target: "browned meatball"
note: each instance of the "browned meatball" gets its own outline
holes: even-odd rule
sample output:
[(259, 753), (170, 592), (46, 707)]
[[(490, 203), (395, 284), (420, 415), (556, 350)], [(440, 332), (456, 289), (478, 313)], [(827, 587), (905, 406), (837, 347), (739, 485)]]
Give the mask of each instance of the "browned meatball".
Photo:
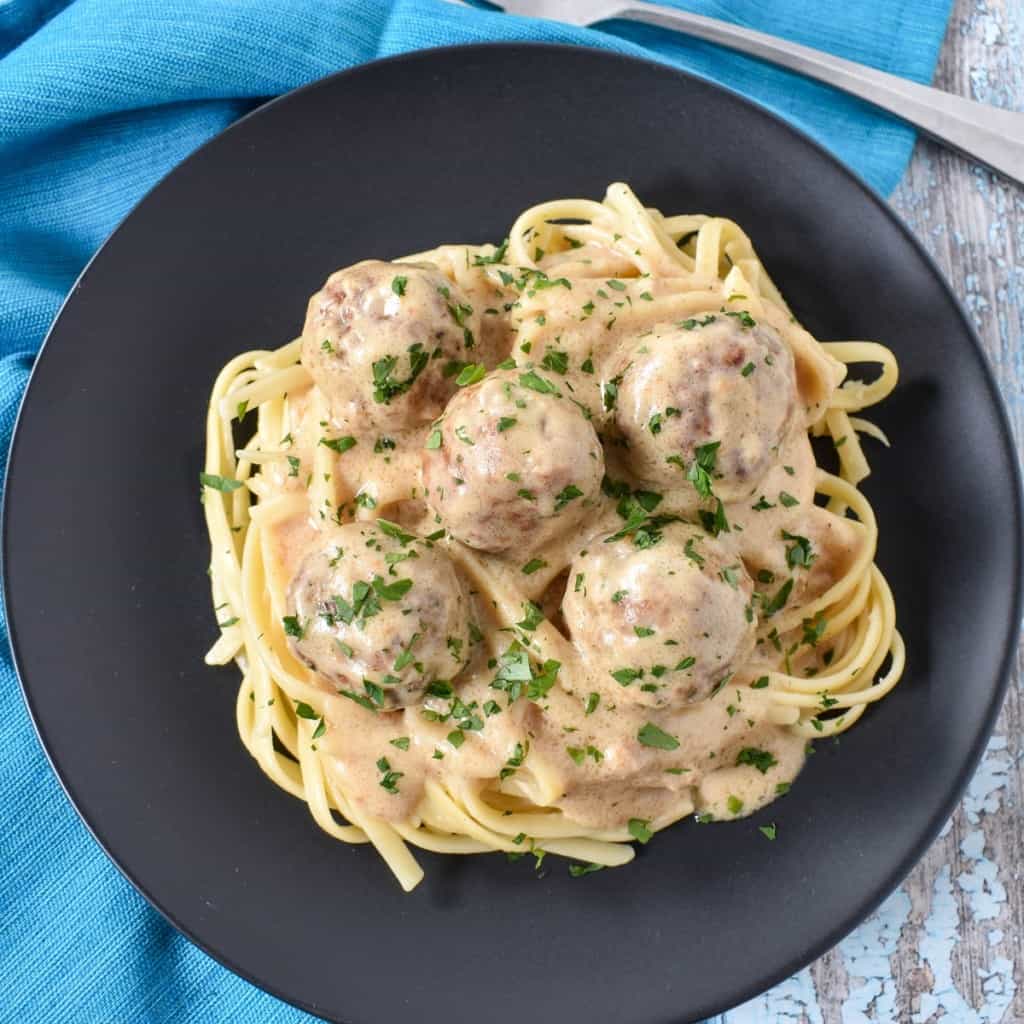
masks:
[(335, 528), (307, 554), (288, 589), (286, 627), (294, 653), (330, 685), (394, 707), (413, 705), (430, 681), (452, 679), (469, 659), (469, 604), (449, 558), (442, 549), (387, 523), (356, 523)]
[(478, 384), (461, 391), (451, 400), (440, 423), (428, 438), (422, 457), (422, 478), (428, 501), (452, 536), (468, 545), (484, 551), (533, 550), (578, 525), (598, 495), (604, 471), (603, 451), (593, 427), (580, 408), (563, 393), (563, 385), (532, 369), (495, 371)]
[(460, 363), (472, 361), (480, 318), (459, 290), (433, 265), (366, 261), (334, 273), (310, 302), (303, 334), (302, 361), (329, 402), (333, 417), (343, 425), (406, 427), (436, 419), (455, 388), (453, 371)]
[(563, 606), (564, 617), (575, 645), (594, 675), (594, 684), (603, 688), (611, 700), (653, 707), (685, 705), (708, 697), (754, 650), (756, 619), (752, 605), (753, 583), (742, 563), (714, 538), (693, 526), (675, 522), (663, 527), (656, 543), (639, 548), (629, 536), (615, 541), (599, 536), (573, 562)]
[[(797, 391), (793, 355), (772, 327), (756, 323), (748, 314), (732, 316), (719, 312), (659, 327), (641, 341), (626, 348), (609, 371), (616, 427), (627, 444), (631, 469), (641, 480), (675, 490), (693, 508), (708, 496), (708, 487), (725, 502), (749, 496), (778, 457), (778, 451), (796, 423)], [(706, 479), (690, 479), (695, 462), (709, 473)]]

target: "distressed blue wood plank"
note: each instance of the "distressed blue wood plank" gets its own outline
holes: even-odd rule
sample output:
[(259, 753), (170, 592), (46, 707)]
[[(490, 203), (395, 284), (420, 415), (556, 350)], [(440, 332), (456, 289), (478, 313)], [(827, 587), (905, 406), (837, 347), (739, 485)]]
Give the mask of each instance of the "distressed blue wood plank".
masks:
[[(900, 889), (874, 915), (826, 956), (773, 990), (717, 1018), (711, 1024), (860, 1024), (868, 1021), (919, 1024), (1022, 1024), (1024, 1015), (1024, 693), (1020, 652), (1007, 700), (981, 764), (962, 803), (929, 852)], [(1009, 412), (1019, 451), (1024, 437), (1024, 190), (930, 143), (922, 141), (892, 203), (936, 259), (973, 320), (992, 363)], [(1024, 0), (957, 0), (936, 78), (938, 87), (1010, 109), (1024, 109)]]

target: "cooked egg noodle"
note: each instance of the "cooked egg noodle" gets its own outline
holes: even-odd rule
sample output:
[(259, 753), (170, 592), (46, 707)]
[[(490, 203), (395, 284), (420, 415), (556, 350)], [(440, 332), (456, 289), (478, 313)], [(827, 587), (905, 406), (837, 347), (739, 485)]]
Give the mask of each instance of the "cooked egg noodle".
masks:
[[(290, 650), (281, 624), (285, 601), (268, 579), (266, 532), (275, 522), (318, 511), (338, 514), (352, 499), (329, 446), (294, 452), (290, 443), (297, 396), (306, 395), (316, 421), (328, 422), (327, 407), (300, 361), (301, 338), (273, 351), (251, 351), (233, 358), (216, 378), (207, 417), (205, 473), (225, 483), (203, 488), (204, 512), (211, 542), (210, 585), (221, 633), (205, 659), (212, 665), (237, 664), (242, 674), (236, 706), (236, 726), (245, 747), (274, 783), (307, 803), (318, 826), (343, 842), (372, 843), (407, 891), (423, 878), (409, 845), (448, 854), (547, 852), (606, 867), (632, 860), (631, 834), (624, 828), (585, 828), (551, 805), (560, 793), (560, 778), (536, 753), (511, 781), (429, 776), (412, 820), (391, 823), (368, 815), (326, 768), (317, 740), (328, 712), (326, 694)], [(897, 361), (885, 346), (864, 341), (817, 343), (798, 327), (743, 231), (728, 219), (698, 215), (665, 216), (643, 206), (625, 185), (612, 185), (604, 201), (558, 200), (530, 208), (514, 222), (502, 268), (557, 273), (587, 272), (572, 261), (578, 249), (604, 256), (609, 266), (622, 268), (622, 276), (686, 279), (694, 296), (650, 296), (652, 323), (663, 309), (739, 308), (767, 319), (826, 374), (837, 364), (875, 364), (881, 371), (872, 383), (826, 381), (824, 403), (811, 407), (810, 432), (833, 439), (839, 462), (838, 476), (818, 470), (814, 485), (834, 515), (854, 521), (859, 540), (855, 555), (823, 594), (761, 622), (761, 648), (770, 629), (779, 647), (797, 651), (792, 663), (768, 670), (769, 719), (812, 741), (844, 731), (897, 684), (906, 661), (890, 589), (874, 560), (878, 529), (870, 504), (857, 488), (870, 472), (859, 434), (889, 443), (872, 423), (851, 415), (886, 398), (898, 381)], [(469, 548), (450, 541), (447, 548), (462, 574), (490, 605), (499, 628), (514, 631), (536, 662), (559, 661), (559, 684), (571, 690), (576, 672), (573, 646), (552, 623), (544, 621), (529, 633), (514, 627), (529, 597)], [(359, 519), (372, 519), (408, 496), (404, 484), (387, 489), (362, 481), (377, 503), (354, 510)], [(302, 469), (291, 489), (275, 494), (258, 472), (285, 462)], [(685, 787), (653, 828), (661, 828), (694, 811), (691, 794)], [(245, 446), (236, 450), (232, 421), (255, 409), (257, 429)], [(466, 247), (466, 267), (472, 254), (494, 261), (495, 247)], [(811, 645), (798, 641), (810, 622), (819, 624)], [(501, 652), (493, 632), (486, 637), (493, 655)], [(544, 584), (565, 567), (557, 565), (539, 580)], [(832, 653), (828, 665), (815, 660), (826, 649)]]

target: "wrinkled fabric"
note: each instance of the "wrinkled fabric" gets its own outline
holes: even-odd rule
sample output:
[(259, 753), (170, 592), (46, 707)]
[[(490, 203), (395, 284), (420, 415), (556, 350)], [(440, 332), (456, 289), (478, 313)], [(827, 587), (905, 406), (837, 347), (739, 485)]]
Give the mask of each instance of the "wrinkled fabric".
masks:
[[(450, 5), (440, 0), (158, 0), (10, 0), (0, 3), (0, 451), (5, 459), (19, 402), (33, 359), (63, 297), (91, 255), (143, 194), (189, 153), (263, 100), (330, 73), (379, 57), (442, 44), (521, 40), (587, 44), (670, 63), (726, 85), (765, 105), (817, 138), (883, 195), (892, 190), (905, 168), (915, 137), (907, 126), (851, 98), (767, 65), (660, 29), (618, 21), (587, 31)], [(173, 1022), (177, 1024), (247, 1021), (269, 1024), (313, 1021), (222, 968), (172, 929), (118, 874), (80, 822), (45, 759), (21, 699), (4, 631), (0, 644), (0, 774), (3, 796), (0, 823), (0, 968), (3, 972), (0, 1020), (12, 1022)], [(681, 7), (772, 33), (921, 82), (931, 79), (951, 0), (872, 0), (843, 4), (820, 0), (685, 0)]]

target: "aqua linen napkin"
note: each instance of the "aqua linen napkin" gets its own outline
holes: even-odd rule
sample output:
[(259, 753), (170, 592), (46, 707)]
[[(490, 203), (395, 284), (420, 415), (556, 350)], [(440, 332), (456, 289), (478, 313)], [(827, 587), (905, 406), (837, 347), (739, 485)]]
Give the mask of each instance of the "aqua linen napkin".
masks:
[[(100, 0), (0, 0), (0, 451), (5, 458), (18, 404), (35, 354), (61, 300), (90, 256), (145, 192), (185, 156), (263, 99), (372, 58), (443, 44), (519, 40), (580, 43), (662, 60), (718, 81), (768, 106), (815, 136), (884, 195), (896, 186), (915, 139), (911, 129), (854, 100), (758, 62), (651, 27), (615, 21), (588, 32), (450, 5), (440, 0)], [(312, 1021), (220, 967), (173, 930), (119, 875), (81, 824), (45, 760), (23, 704), (3, 632), (0, 642), (0, 909), (0, 1020), (24, 1024), (44, 1021), (118, 1024)], [(931, 79), (951, 0), (772, 0), (691, 0), (678, 6), (754, 27), (924, 83)]]

